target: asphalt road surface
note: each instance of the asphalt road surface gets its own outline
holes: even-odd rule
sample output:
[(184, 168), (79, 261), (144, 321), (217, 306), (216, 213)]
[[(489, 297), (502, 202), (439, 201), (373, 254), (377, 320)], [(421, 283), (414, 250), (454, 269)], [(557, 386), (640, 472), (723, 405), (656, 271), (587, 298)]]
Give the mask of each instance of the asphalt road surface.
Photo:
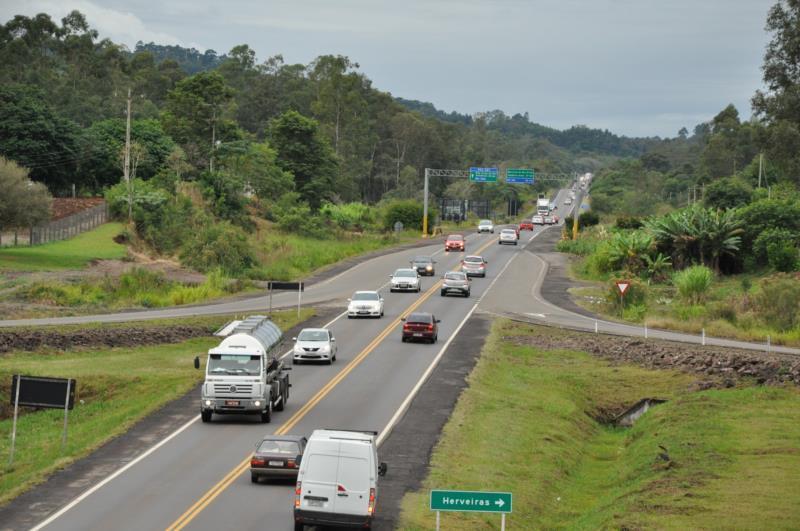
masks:
[[(198, 416), (137, 461), (132, 461), (124, 472), (98, 483), (76, 500), (57, 511), (35, 529), (99, 530), (184, 529), (212, 530), (227, 529), (292, 529), (293, 483), (251, 484), (247, 465), (254, 446), (265, 433), (309, 434), (316, 428), (368, 429), (380, 431), (382, 442), (415, 390), (460, 328), (476, 310), (489, 313), (527, 315), (545, 322), (579, 328), (593, 328), (595, 320), (560, 308), (540, 297), (541, 285), (548, 264), (536, 254), (540, 235), (557, 228), (536, 227), (533, 232), (523, 232), (518, 246), (498, 245), (498, 234), (468, 234), (466, 254), (481, 254), (489, 260), (487, 277), (473, 280), (471, 298), (439, 296), (438, 284), (441, 274), (458, 266), (464, 253), (444, 253), (440, 244), (377, 257), (307, 290), (303, 301), (342, 305), (356, 289), (381, 289), (385, 298), (385, 316), (380, 319), (349, 320), (341, 314), (329, 323), (340, 348), (334, 365), (296, 365), (290, 374), (292, 389), (285, 411), (273, 413), (272, 424), (261, 424), (249, 417), (216, 417), (212, 424), (201, 423)], [(389, 293), (386, 284), (394, 269), (407, 266), (411, 256), (431, 253), (437, 261), (437, 276), (422, 278), (423, 293)], [(430, 312), (441, 319), (438, 344), (402, 343), (400, 339), (400, 317), (416, 309)], [(214, 305), (135, 313), (142, 318), (265, 311), (265, 297)], [(603, 327), (627, 334), (642, 331), (637, 327), (604, 322)], [(46, 323), (95, 321), (100, 319), (89, 317), (50, 319)], [(555, 198), (563, 217), (570, 209), (563, 206), (567, 191), (562, 189)], [(296, 294), (287, 294), (273, 304), (289, 306), (296, 303)], [(693, 336), (665, 332), (672, 339), (696, 341)], [(387, 463), (392, 474), (392, 455), (379, 455)], [(104, 316), (104, 320), (126, 320), (129, 316)], [(199, 397), (194, 407), (199, 411)]]

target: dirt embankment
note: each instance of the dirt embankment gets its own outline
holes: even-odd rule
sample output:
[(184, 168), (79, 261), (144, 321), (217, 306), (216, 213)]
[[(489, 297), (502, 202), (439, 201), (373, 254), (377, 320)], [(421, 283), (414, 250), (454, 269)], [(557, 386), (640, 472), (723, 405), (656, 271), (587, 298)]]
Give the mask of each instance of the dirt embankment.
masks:
[(550, 349), (566, 349), (583, 351), (619, 364), (630, 363), (654, 369), (676, 369), (707, 376), (708, 380), (701, 382), (701, 388), (734, 386), (739, 379), (750, 379), (760, 384), (771, 385), (789, 383), (800, 385), (800, 357), (780, 354), (770, 354), (722, 347), (690, 345), (659, 340), (652, 340), (548, 329), (533, 326), (532, 331), (541, 332), (531, 336), (510, 336), (503, 339), (514, 344)]
[(148, 326), (109, 328), (94, 328), (64, 332), (43, 330), (5, 331), (0, 331), (0, 353), (15, 351), (31, 351), (46, 347), (61, 350), (92, 347), (123, 347), (177, 343), (193, 337), (209, 336), (211, 332), (207, 326), (175, 325), (173, 326)]

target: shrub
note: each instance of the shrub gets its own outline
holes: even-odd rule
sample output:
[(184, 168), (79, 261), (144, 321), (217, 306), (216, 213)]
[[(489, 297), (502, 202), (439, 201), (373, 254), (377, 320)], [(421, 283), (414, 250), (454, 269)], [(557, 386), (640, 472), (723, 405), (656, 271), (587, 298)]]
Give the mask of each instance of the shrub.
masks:
[(599, 224), (600, 219), (598, 214), (592, 211), (588, 211), (580, 214), (578, 218), (580, 228), (581, 227), (588, 227), (593, 226)]
[(768, 252), (768, 247), (772, 244), (776, 243), (781, 244), (786, 242), (791, 243), (797, 243), (800, 238), (800, 235), (792, 231), (782, 228), (773, 227), (764, 231), (754, 240), (752, 248), (754, 257), (759, 264), (764, 265), (769, 263)]
[(597, 239), (591, 238), (580, 237), (575, 240), (567, 239), (561, 240), (557, 243), (556, 250), (560, 252), (568, 253), (583, 256), (591, 255), (595, 252), (599, 243)]
[(643, 225), (642, 218), (635, 216), (620, 216), (616, 218), (615, 226), (620, 229), (640, 229)]
[(798, 267), (799, 260), (797, 247), (790, 241), (783, 241), (781, 242), (770, 242), (767, 246), (767, 256), (769, 264), (774, 270), (781, 272), (788, 272), (795, 271)]
[(323, 219), (337, 225), (340, 229), (361, 231), (374, 224), (376, 215), (374, 208), (362, 203), (353, 202), (339, 205), (335, 205), (330, 203), (325, 203), (320, 210), (320, 215)]
[(274, 207), (272, 213), (278, 225), (282, 230), (321, 239), (330, 237), (330, 231), (322, 217), (312, 214), (310, 206), (306, 203), (297, 201), (298, 195), (294, 193), (290, 193), (285, 195)]
[(673, 277), (673, 281), (681, 297), (691, 304), (699, 304), (703, 302), (711, 285), (713, 277), (713, 273), (707, 266), (696, 265), (676, 273)]
[(189, 240), (181, 255), (181, 259), (184, 264), (204, 272), (217, 268), (231, 275), (236, 275), (253, 266), (256, 262), (254, 254), (243, 231), (229, 222), (225, 221), (218, 223), (208, 223), (197, 230), (193, 238)]
[(782, 273), (771, 276), (761, 281), (760, 290), (755, 299), (755, 306), (760, 317), (769, 325), (783, 331), (792, 329), (800, 324), (800, 276), (791, 274)]
[(603, 242), (598, 245), (594, 253), (588, 256), (586, 260), (586, 269), (594, 276), (603, 276), (613, 271), (614, 267), (613, 262), (610, 244), (607, 242)]
[[(403, 225), (405, 229), (409, 229), (422, 230), (423, 208), (423, 204), (414, 200), (397, 200), (386, 204), (383, 214), (383, 225), (386, 230), (393, 230), (395, 223), (399, 220)], [(432, 231), (433, 225), (433, 221), (437, 216), (436, 212), (429, 207), (429, 214), (428, 231)]]

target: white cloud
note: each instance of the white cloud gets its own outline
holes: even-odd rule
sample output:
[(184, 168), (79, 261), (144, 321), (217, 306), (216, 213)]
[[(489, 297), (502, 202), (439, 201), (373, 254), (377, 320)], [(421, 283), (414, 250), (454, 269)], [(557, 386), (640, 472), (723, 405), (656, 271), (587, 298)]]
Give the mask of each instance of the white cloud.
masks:
[(107, 37), (118, 43), (123, 43), (132, 49), (137, 41), (152, 42), (162, 44), (183, 45), (182, 41), (177, 37), (173, 35), (148, 29), (140, 18), (132, 12), (117, 10), (101, 6), (88, 0), (71, 0), (69, 3), (57, 0), (14, 0), (1, 2), (0, 7), (0, 18), (5, 21), (19, 14), (27, 16), (32, 16), (39, 13), (48, 13), (56, 22), (73, 10), (78, 10), (86, 16), (90, 26), (98, 31), (101, 38)]

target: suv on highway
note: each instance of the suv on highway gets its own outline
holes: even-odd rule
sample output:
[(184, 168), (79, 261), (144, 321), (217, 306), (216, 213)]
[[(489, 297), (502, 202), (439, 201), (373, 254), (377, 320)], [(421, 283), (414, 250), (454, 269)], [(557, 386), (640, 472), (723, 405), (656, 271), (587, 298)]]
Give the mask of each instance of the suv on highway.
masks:
[(504, 229), (500, 232), (498, 243), (502, 245), (503, 244), (512, 244), (516, 246), (518, 243), (518, 239), (516, 231), (513, 229)]
[(401, 338), (403, 342), (417, 340), (427, 341), (434, 344), (438, 339), (438, 323), (441, 321), (437, 319), (430, 313), (424, 312), (414, 312), (401, 320), (404, 321)]
[(390, 292), (401, 291), (411, 291), (420, 292), (421, 288), (419, 275), (416, 269), (402, 268), (404, 269), (398, 269), (390, 277)]
[(492, 220), (481, 220), (478, 225), (477, 232), (480, 233), (487, 232), (494, 233), (494, 226)]
[(472, 256), (468, 256), (463, 259), (461, 266), (461, 271), (465, 273), (468, 276), (477, 276), (486, 277), (486, 264), (489, 262), (481, 256), (474, 255)]
[(465, 273), (457, 271), (451, 271), (444, 275), (440, 291), (441, 296), (445, 296), (451, 293), (457, 293), (469, 298), (471, 292), (470, 279)]

